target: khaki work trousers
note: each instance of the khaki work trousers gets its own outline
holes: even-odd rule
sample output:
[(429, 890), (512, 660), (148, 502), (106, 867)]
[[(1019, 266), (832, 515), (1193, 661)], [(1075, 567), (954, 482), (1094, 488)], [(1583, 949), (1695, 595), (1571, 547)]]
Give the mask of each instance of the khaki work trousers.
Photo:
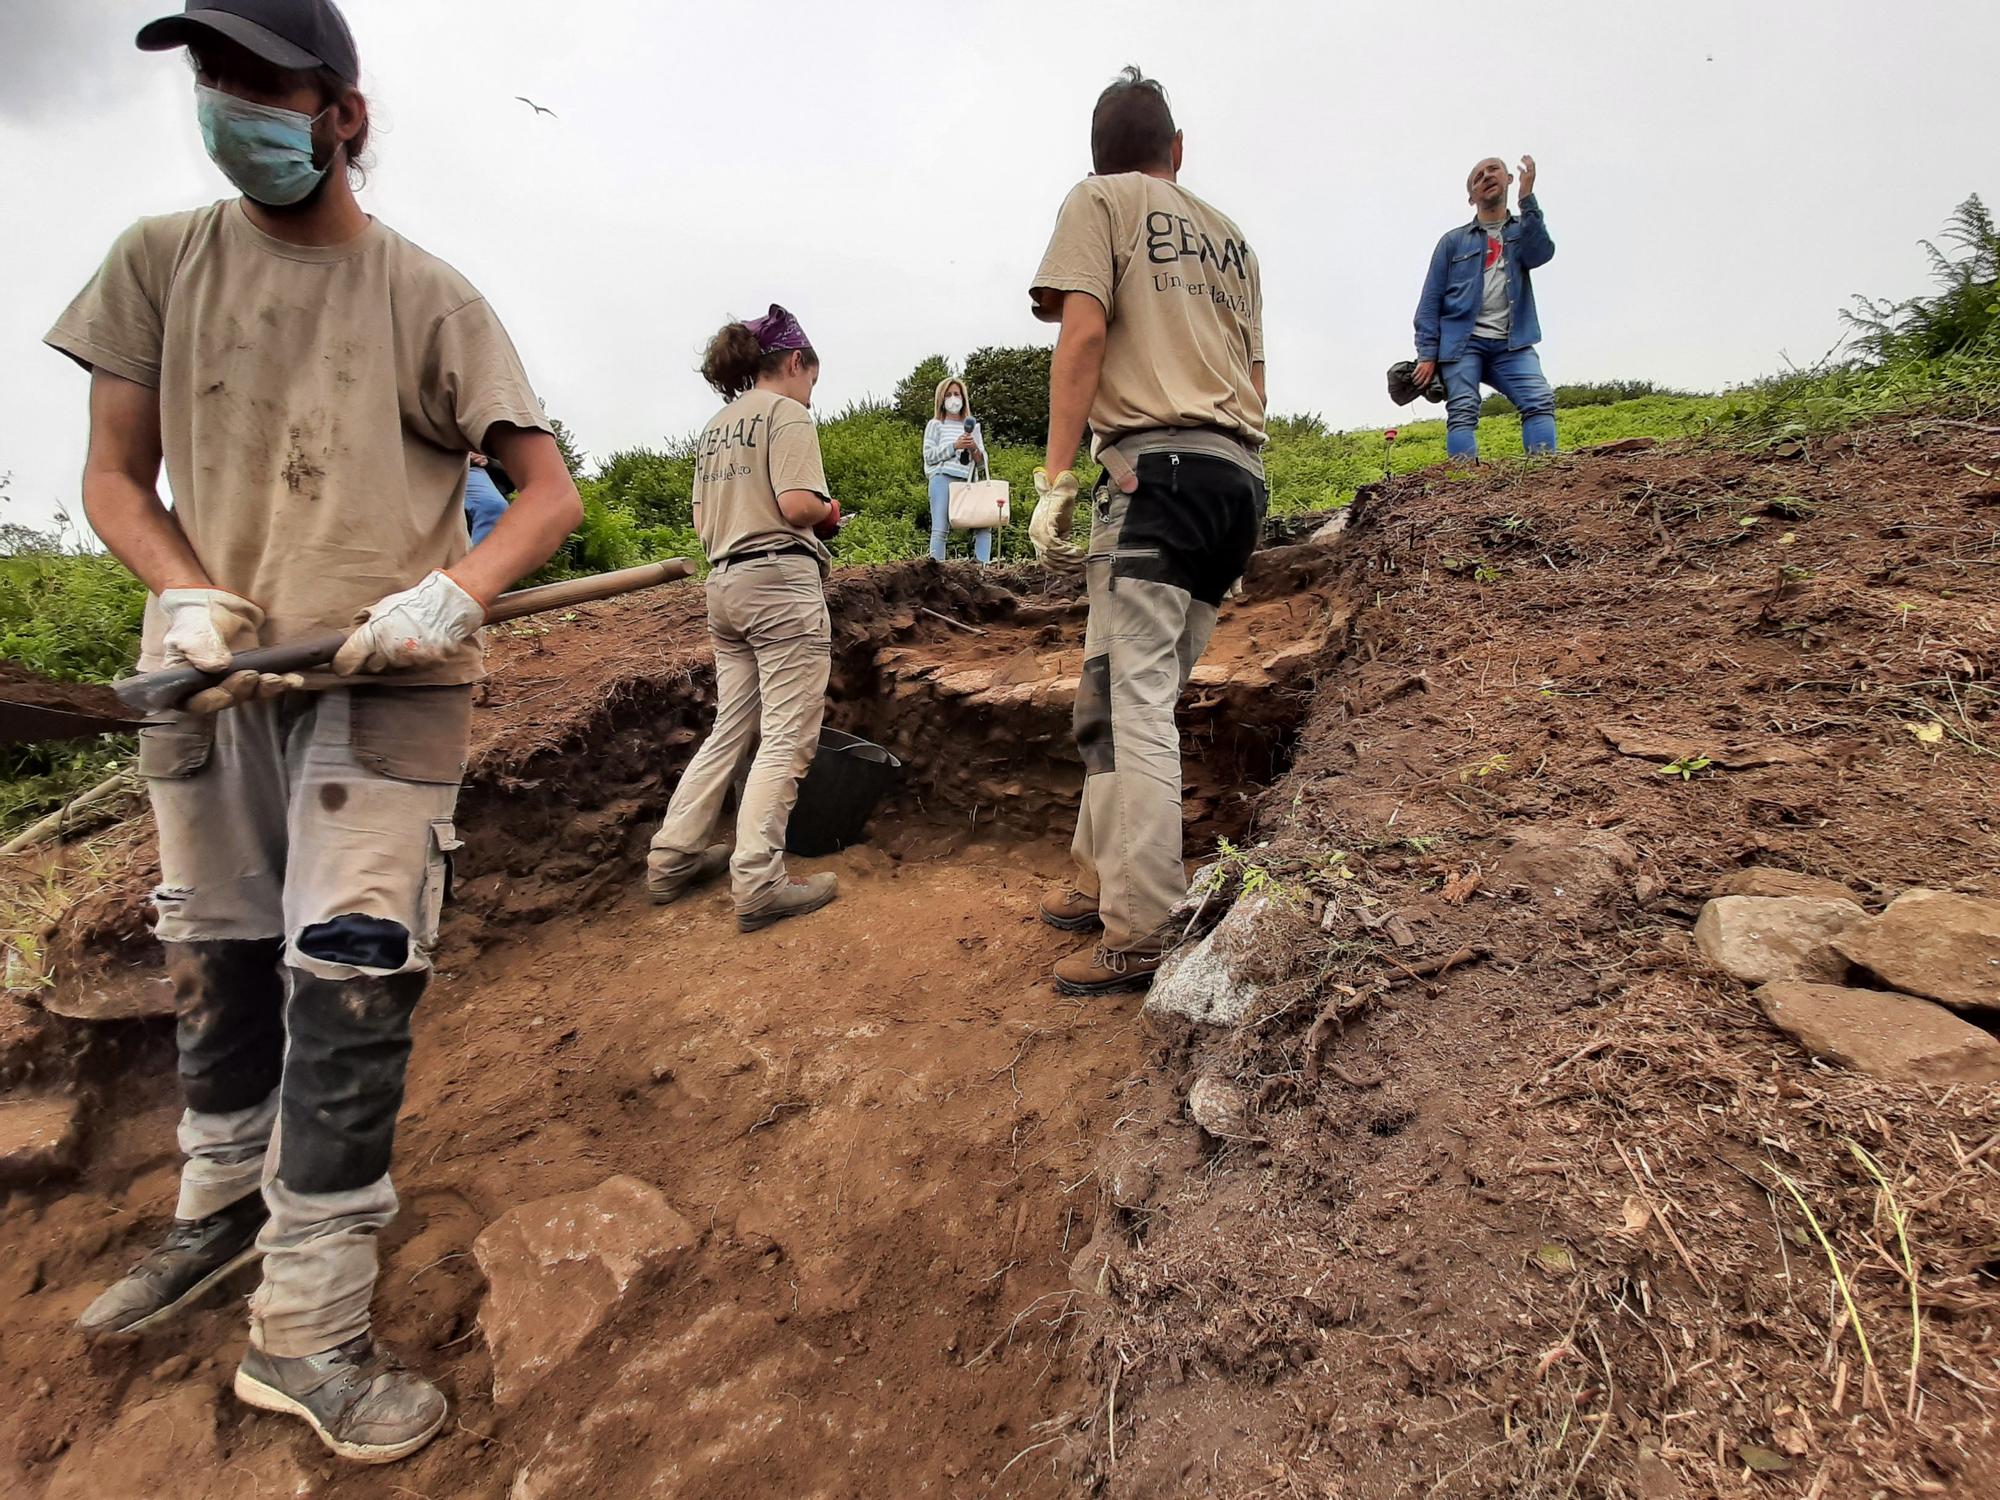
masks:
[(830, 672), (831, 631), (819, 563), (810, 554), (794, 553), (718, 565), (707, 580), (707, 603), (716, 670), (717, 712), (714, 727), (682, 775), (649, 853), (649, 875), (666, 880), (688, 871), (710, 840), (728, 792), (755, 744), (756, 750), (741, 789), (731, 876), (736, 910), (749, 914), (769, 905), (785, 880), (784, 849), (786, 828), (802, 779), (817, 750)]
[(352, 689), (293, 694), (142, 731), (140, 758), (158, 828), (162, 876), (154, 901), (176, 998), (180, 1071), (187, 1106), (177, 1134), (185, 1157), (176, 1216), (202, 1218), (261, 1188), (270, 1216), (260, 1235), (264, 1278), (251, 1303), (251, 1341), (282, 1358), (320, 1353), (368, 1330), (379, 1236), (398, 1208), (387, 1170), (409, 1051), (410, 1019), (427, 978), (456, 841), (452, 820), (470, 725), (470, 687)]
[(1243, 571), (1256, 542), (1266, 505), (1263, 481), (1239, 465), (1207, 455), (1158, 452), (1140, 457), (1139, 487), (1129, 495), (1102, 481), (1096, 491), (1086, 572), (1089, 610), (1074, 725), (1087, 776), (1072, 849), (1078, 890), (1098, 898), (1107, 948), (1152, 951), (1165, 946), (1168, 913), (1186, 895), (1180, 746), (1175, 715), (1178, 700), (1213, 631), (1221, 598)]

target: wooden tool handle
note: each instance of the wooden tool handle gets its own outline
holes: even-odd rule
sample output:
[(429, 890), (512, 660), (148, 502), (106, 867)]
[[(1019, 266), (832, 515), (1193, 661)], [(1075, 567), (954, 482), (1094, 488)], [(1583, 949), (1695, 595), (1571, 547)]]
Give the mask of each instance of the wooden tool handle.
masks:
[[(113, 684), (118, 697), (126, 704), (148, 714), (178, 707), (188, 696), (236, 672), (247, 670), (277, 674), (308, 671), (330, 663), (349, 636), (341, 632), (235, 654), (225, 672), (211, 673), (184, 666), (135, 675)], [(674, 558), (609, 573), (559, 582), (500, 595), (487, 612), (486, 623), (500, 623), (533, 614), (613, 597), (689, 576), (693, 569), (685, 559)]]

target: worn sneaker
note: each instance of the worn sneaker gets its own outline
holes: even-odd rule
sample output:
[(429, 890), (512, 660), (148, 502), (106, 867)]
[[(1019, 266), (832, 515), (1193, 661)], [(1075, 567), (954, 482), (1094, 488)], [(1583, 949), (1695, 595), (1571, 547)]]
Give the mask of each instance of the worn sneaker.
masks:
[(1116, 950), (1100, 944), (1088, 955), (1080, 953), (1060, 961), (1054, 966), (1054, 980), (1059, 991), (1067, 995), (1090, 996), (1148, 987), (1160, 966), (1164, 955), (1160, 950)]
[(445, 1397), (430, 1381), (406, 1368), (366, 1332), (333, 1349), (299, 1359), (273, 1356), (253, 1346), (247, 1350), (233, 1382), (236, 1396), (254, 1408), (303, 1418), (331, 1451), (341, 1458), (368, 1464), (389, 1463), (408, 1456), (426, 1444), (441, 1429), (449, 1408)]
[(833, 901), (838, 894), (837, 876), (830, 872), (823, 872), (804, 879), (789, 879), (778, 887), (769, 902), (754, 911), (739, 911), (737, 920), (740, 932), (754, 931), (783, 920), (816, 911)]
[(1073, 886), (1043, 897), (1039, 906), (1040, 919), (1049, 926), (1067, 932), (1083, 931), (1101, 927), (1098, 896), (1084, 894)]
[(259, 1255), (255, 1240), (269, 1215), (260, 1192), (253, 1192), (234, 1204), (198, 1220), (174, 1219), (164, 1241), (90, 1304), (78, 1320), (78, 1330), (89, 1339), (140, 1334), (164, 1322)]
[(709, 846), (681, 869), (665, 874), (657, 874), (648, 869), (647, 892), (655, 904), (671, 904), (697, 886), (707, 883), (728, 870), (733, 850), (729, 844), (719, 843)]

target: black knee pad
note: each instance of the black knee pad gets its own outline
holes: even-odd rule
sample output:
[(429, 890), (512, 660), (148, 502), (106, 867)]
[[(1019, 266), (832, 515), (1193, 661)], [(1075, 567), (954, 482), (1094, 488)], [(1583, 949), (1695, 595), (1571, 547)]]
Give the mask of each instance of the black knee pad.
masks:
[(289, 1033), (282, 1095), (278, 1179), (294, 1191), (323, 1193), (351, 1190), (376, 1181), (388, 1172), (411, 1042), (411, 1018), (428, 980), (426, 972), (327, 980), (293, 969), (286, 1015)]
[(301, 929), (296, 940), (299, 953), (317, 960), (365, 968), (397, 970), (407, 962), (411, 935), (403, 924), (390, 919), (349, 912)]
[(279, 1085), (284, 1045), (283, 938), (193, 941), (166, 944), (167, 968), (175, 999), (179, 1072), (187, 1107), (200, 1113), (232, 1113), (260, 1103)]

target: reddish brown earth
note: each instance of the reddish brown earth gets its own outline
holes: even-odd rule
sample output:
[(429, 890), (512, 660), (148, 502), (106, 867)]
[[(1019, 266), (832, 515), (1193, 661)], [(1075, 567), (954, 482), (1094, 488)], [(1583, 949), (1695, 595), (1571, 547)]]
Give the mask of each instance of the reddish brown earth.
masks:
[[(469, 849), (437, 987), (423, 1008), (396, 1168), (406, 1210), (384, 1241), (382, 1328), (453, 1395), (457, 1420), (423, 1455), (379, 1473), (337, 1467), (306, 1435), (227, 1396), (242, 1316), (227, 1299), (143, 1346), (84, 1350), (72, 1317), (161, 1225), (173, 1177), (171, 1059), (160, 1023), (84, 1026), (17, 1014), (8, 1075), (83, 1089), (93, 1124), (79, 1181), (10, 1197), (0, 1231), (0, 1488), (23, 1495), (1002, 1495), (1618, 1496), (1980, 1494), (2000, 1483), (1993, 1412), (2000, 1401), (2000, 1101), (1995, 1091), (1879, 1085), (1810, 1061), (1693, 956), (1686, 929), (1718, 876), (1757, 863), (1839, 879), (1872, 908), (1910, 884), (1996, 894), (2000, 515), (1977, 497), (2000, 435), (1944, 426), (1878, 431), (1790, 456), (1657, 452), (1413, 478), (1365, 496), (1343, 542), (1266, 550), (1184, 704), (1192, 853), (1228, 837), (1288, 906), (1249, 1026), (1192, 1037), (1141, 1020), (1136, 1001), (1061, 1002), (1041, 978), (1069, 943), (1032, 920), (1041, 884), (1060, 875), (1079, 771), (1066, 736), (1082, 613), (1037, 576), (911, 565), (839, 578), (833, 722), (890, 744), (910, 765), (870, 844), (833, 858), (846, 894), (823, 914), (745, 938), (718, 892), (663, 910), (634, 898), (643, 837), (712, 709), (697, 594), (687, 587), (518, 628), (498, 652), (461, 821)], [(653, 1184), (698, 1237), (519, 1407), (493, 1407), (473, 1238), (522, 1199), (588, 1189), (617, 1173)], [(149, 879), (142, 821), (92, 854), (93, 889), (57, 942), (65, 987), (143, 989), (152, 955), (134, 901)], [(1242, 1090), (1243, 1128), (1222, 1141), (1187, 1124), (1182, 1101), (1200, 1074)], [(1782, 1172), (1800, 1187), (1849, 1279), (1876, 1368), (1869, 1371)], [(1911, 1387), (1909, 1289), (1886, 1203), (1846, 1143), (1881, 1163), (1907, 1224), (1924, 1336)], [(1709, 759), (1686, 781), (1661, 762)]]

